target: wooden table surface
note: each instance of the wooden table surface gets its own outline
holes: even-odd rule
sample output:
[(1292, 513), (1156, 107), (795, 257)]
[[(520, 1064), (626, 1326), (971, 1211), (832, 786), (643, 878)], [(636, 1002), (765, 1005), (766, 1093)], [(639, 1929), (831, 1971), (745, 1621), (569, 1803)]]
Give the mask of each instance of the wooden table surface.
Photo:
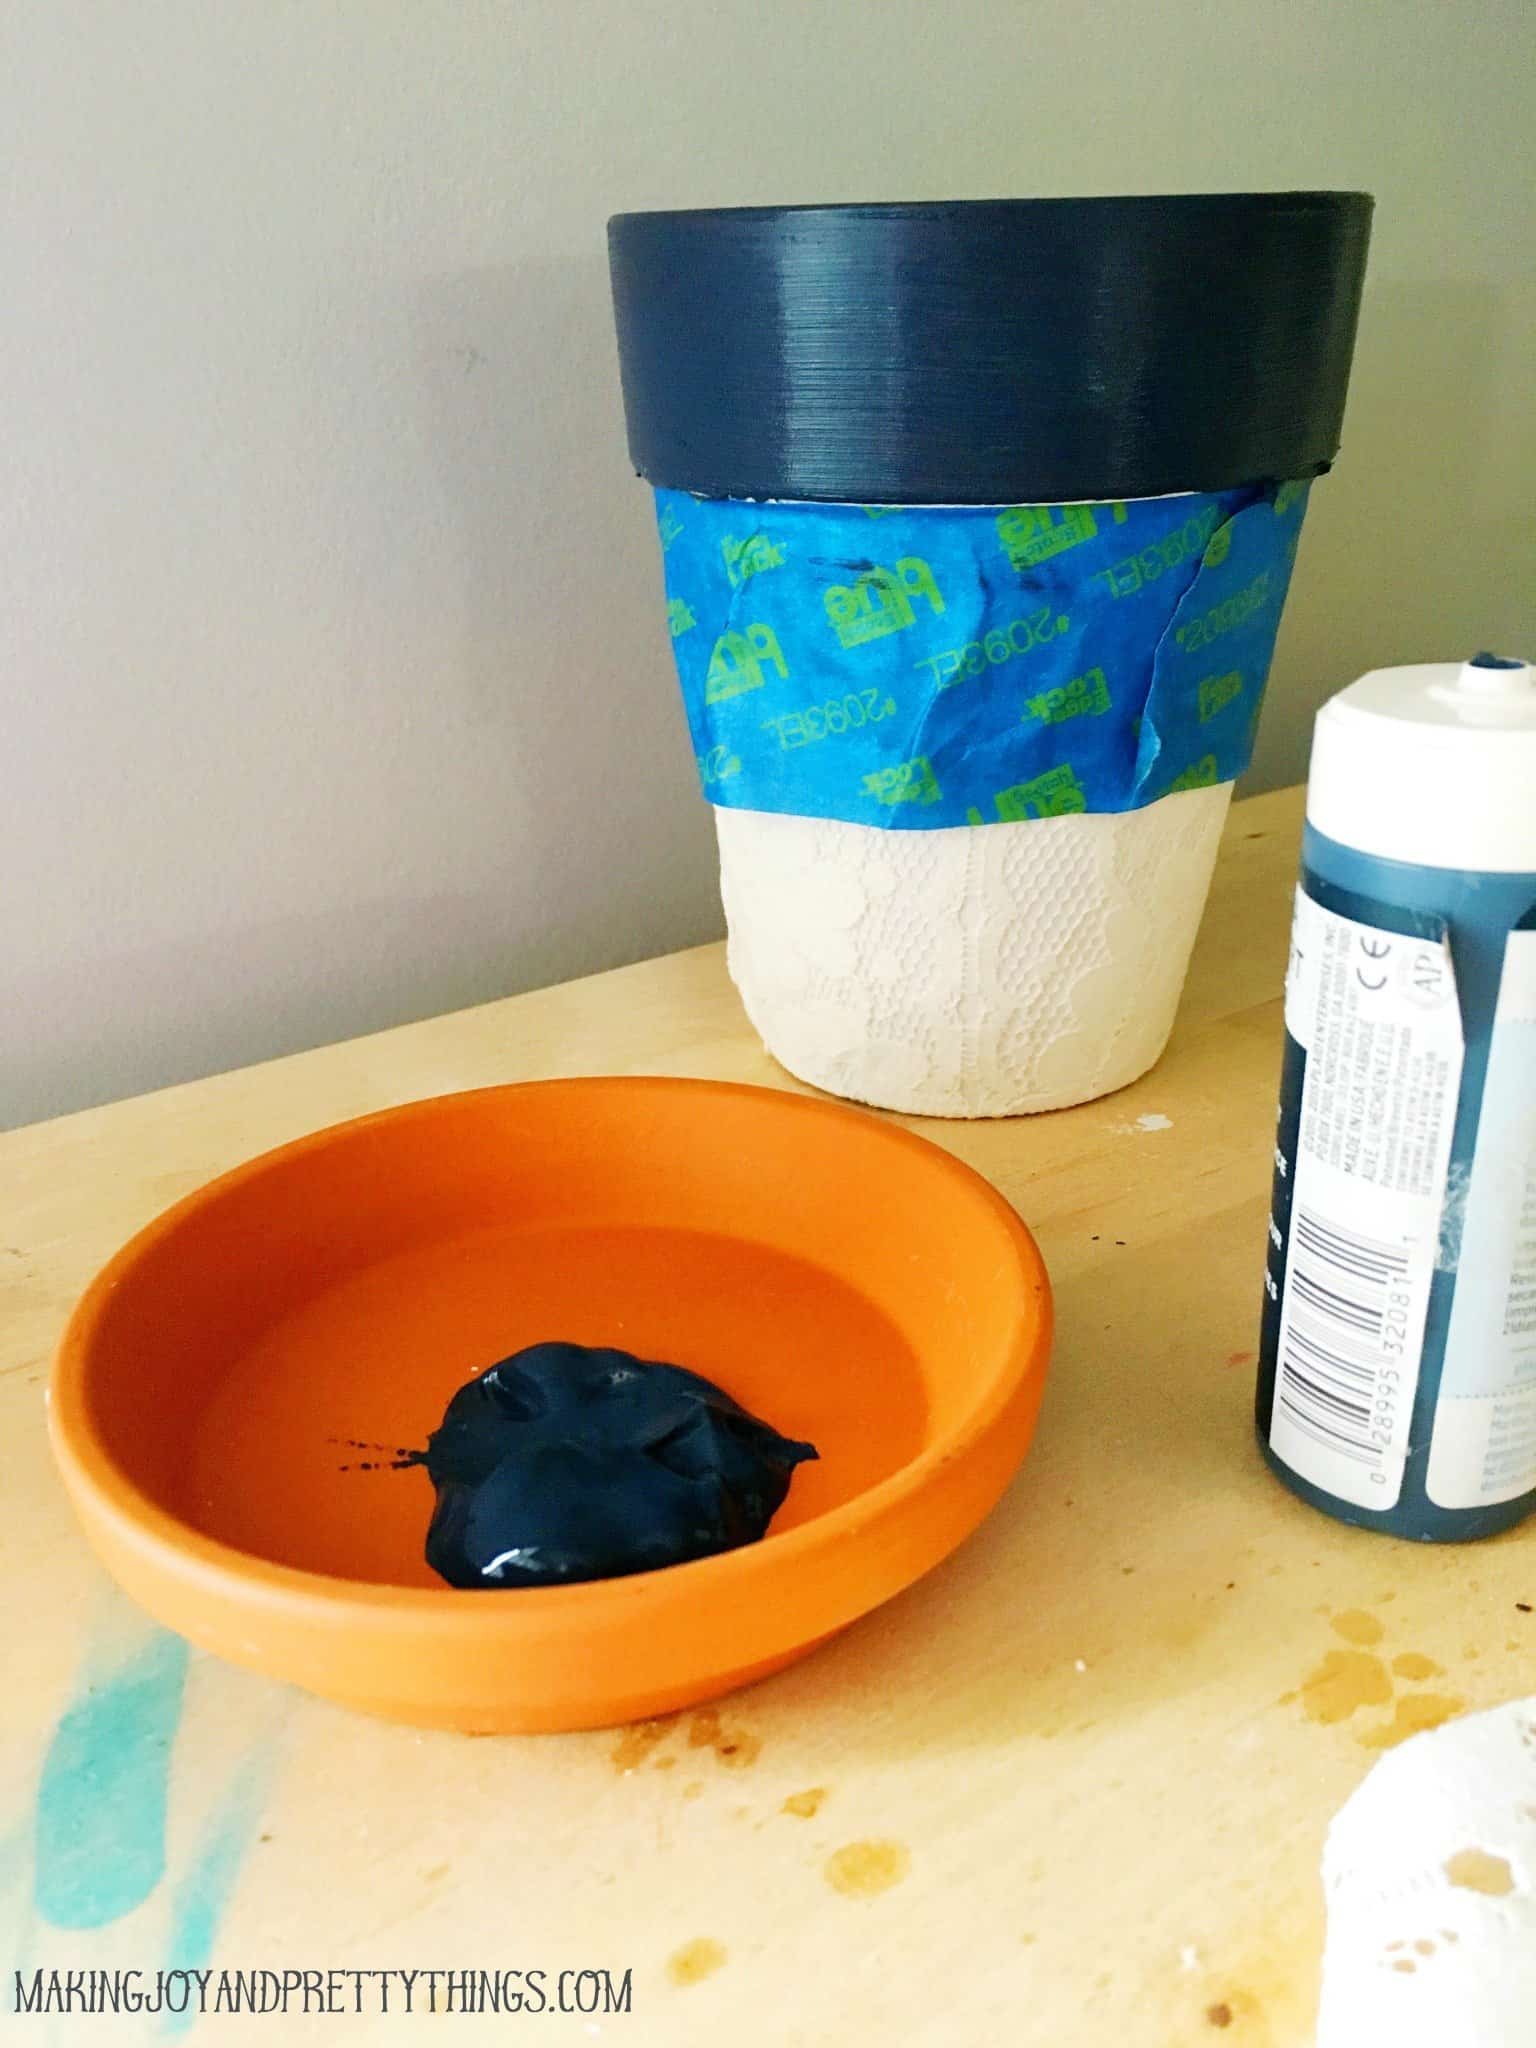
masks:
[[(630, 1970), (629, 2013), (443, 2019), (383, 2017), (201, 2017), (193, 2038), (256, 2042), (403, 2038), (438, 2023), (458, 2038), (651, 2044), (900, 2044), (1296, 2048), (1310, 2039), (1322, 1926), (1317, 1870), (1325, 1823), (1384, 1745), (1441, 1713), (1489, 1705), (1536, 1686), (1535, 1558), (1526, 1537), (1438, 1551), (1359, 1534), (1312, 1513), (1267, 1476), (1252, 1444), (1251, 1402), (1299, 795), (1289, 791), (1235, 807), (1176, 1034), (1162, 1064), (1131, 1090), (1069, 1112), (1005, 1122), (915, 1125), (989, 1176), (1036, 1230), (1058, 1290), (1059, 1344), (1036, 1447), (1000, 1508), (952, 1561), (800, 1666), (720, 1706), (644, 1733), (473, 1739), (380, 1725), (192, 1654), (116, 1596), (78, 1539), (45, 1451), (43, 1404), (48, 1357), (72, 1302), (108, 1253), (156, 1211), (238, 1160), (320, 1125), (416, 1096), (505, 1080), (604, 1071), (685, 1074), (793, 1086), (754, 1039), (713, 946), (95, 1110), (0, 1137), (0, 1438), (5, 1462), (0, 1847), (5, 2012), (16, 1969), (106, 1968), (377, 1969)], [(166, 2020), (31, 2016), (15, 2039), (160, 2039)]]

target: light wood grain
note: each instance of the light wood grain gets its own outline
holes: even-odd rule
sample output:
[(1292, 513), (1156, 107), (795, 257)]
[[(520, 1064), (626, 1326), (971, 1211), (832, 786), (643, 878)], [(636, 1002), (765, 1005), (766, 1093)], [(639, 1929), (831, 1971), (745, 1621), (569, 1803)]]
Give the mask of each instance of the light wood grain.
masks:
[[(1382, 1658), (1417, 1650), (1446, 1668), (1434, 1688), (1475, 1708), (1536, 1684), (1536, 1557), (1523, 1535), (1457, 1551), (1389, 1543), (1319, 1518), (1272, 1482), (1252, 1447), (1251, 1396), (1279, 1049), (1281, 984), (1301, 806), (1293, 791), (1235, 807), (1173, 1046), (1137, 1087), (1069, 1113), (1003, 1123), (915, 1125), (992, 1178), (1036, 1230), (1058, 1287), (1060, 1342), (1036, 1449), (1001, 1508), (950, 1564), (799, 1668), (725, 1704), (724, 1724), (751, 1737), (728, 1759), (687, 1716), (647, 1746), (606, 1735), (486, 1740), (421, 1735), (361, 1720), (195, 1657), (172, 1768), (167, 1884), (126, 1920), (88, 1935), (41, 1927), (27, 1908), (26, 1832), (40, 1761), (88, 1652), (124, 1620), (74, 1533), (46, 1456), (42, 1402), (46, 1361), (70, 1305), (101, 1260), (155, 1210), (241, 1158), (326, 1122), (423, 1094), (511, 1079), (598, 1071), (692, 1073), (792, 1087), (754, 1040), (715, 946), (82, 1114), (0, 1138), (0, 1442), (4, 1443), (6, 1708), (0, 1758), (15, 1949), (37, 1963), (157, 1965), (168, 1891), (244, 1744), (270, 1757), (262, 1837), (250, 1846), (217, 1941), (216, 1961), (248, 1967), (633, 1967), (629, 2018), (527, 2020), (527, 2038), (648, 2044), (859, 2044), (1298, 2048), (1310, 2038), (1321, 1927), (1316, 1866), (1325, 1822), (1368, 1766), (1390, 1706), (1318, 1722), (1305, 1681), (1341, 1643), (1330, 1614), (1362, 1608), (1383, 1622)], [(394, 2031), (384, 2021), (200, 2020), (194, 2041), (353, 2040)], [(453, 2038), (521, 2039), (517, 2021), (457, 2019)], [(831, 1882), (863, 1867), (896, 1880), (864, 1898)], [(866, 1841), (900, 1846), (863, 1863), (835, 1852)], [(133, 2038), (127, 2022), (94, 2021), (93, 2039)]]

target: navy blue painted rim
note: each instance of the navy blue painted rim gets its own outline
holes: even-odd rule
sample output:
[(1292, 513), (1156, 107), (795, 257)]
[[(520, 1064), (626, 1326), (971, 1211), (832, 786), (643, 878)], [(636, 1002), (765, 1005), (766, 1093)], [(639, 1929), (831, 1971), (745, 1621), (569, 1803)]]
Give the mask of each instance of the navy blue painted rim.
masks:
[(1300, 192), (726, 209), (618, 214), (607, 229), (630, 457), (650, 482), (712, 495), (887, 503), (1004, 503), (1135, 497), (1313, 475), (1328, 467), (1338, 449), (1374, 202), (1363, 192)]

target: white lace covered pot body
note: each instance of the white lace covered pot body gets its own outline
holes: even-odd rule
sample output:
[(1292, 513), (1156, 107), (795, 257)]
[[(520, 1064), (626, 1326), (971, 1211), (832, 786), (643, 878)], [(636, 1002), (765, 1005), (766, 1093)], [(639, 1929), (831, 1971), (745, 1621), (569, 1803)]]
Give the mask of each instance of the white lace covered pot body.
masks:
[(716, 812), (731, 975), (768, 1050), (793, 1074), (835, 1094), (913, 1114), (976, 1117), (1043, 1111), (1088, 1100), (1130, 1083), (1159, 1059), (1171, 1029), (1232, 790), (1228, 783), (1169, 796), (1142, 809), (926, 832), (884, 832), (849, 823), (721, 808)]

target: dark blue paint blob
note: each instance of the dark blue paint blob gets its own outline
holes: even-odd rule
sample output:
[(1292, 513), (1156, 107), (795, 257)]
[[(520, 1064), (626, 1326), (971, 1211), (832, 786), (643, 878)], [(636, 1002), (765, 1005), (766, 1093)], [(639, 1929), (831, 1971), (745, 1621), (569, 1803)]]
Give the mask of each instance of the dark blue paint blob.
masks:
[(642, 1360), (622, 1351), (553, 1341), (523, 1349), (457, 1391), (418, 1462), (424, 1463), (438, 1495), (425, 1552), (428, 1564), (456, 1588), (488, 1588), (561, 1584), (627, 1575), (709, 1556), (761, 1539), (787, 1494), (795, 1465), (818, 1456), (812, 1444), (786, 1439), (703, 1377), (672, 1365)]

